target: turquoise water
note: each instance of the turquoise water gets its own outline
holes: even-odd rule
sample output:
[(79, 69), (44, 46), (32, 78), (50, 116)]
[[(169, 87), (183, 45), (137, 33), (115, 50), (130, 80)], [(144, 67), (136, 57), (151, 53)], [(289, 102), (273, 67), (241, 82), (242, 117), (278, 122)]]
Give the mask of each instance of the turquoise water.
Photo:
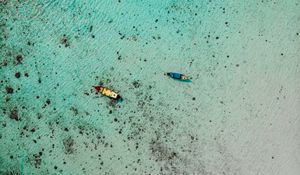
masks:
[[(197, 175), (242, 174), (299, 174), (299, 108), (300, 18), (300, 6), (298, 0), (290, 0), (282, 2), (272, 1), (243, 1), (237, 2), (182, 0), (122, 0), (116, 1), (48, 0), (0, 0), (1, 27), (0, 74), (0, 174), (63, 174), (67, 175), (126, 174), (193, 174)], [(92, 86), (102, 84), (118, 92), (124, 99), (123, 103), (114, 104), (106, 97), (96, 94)], [(177, 71), (193, 77), (192, 83), (182, 83), (166, 77), (164, 72)]]

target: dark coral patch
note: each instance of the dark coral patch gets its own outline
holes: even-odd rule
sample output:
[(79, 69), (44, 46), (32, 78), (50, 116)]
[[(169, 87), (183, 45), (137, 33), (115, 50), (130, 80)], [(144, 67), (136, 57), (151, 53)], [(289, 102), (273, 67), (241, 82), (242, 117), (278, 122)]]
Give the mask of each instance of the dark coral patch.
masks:
[(19, 55), (16, 56), (16, 64), (22, 64), (23, 58), (23, 56), (19, 54)]
[(11, 86), (6, 86), (5, 90), (6, 88), (6, 91), (7, 94), (11, 94), (15, 91), (14, 90)]
[(16, 72), (15, 75), (16, 78), (20, 78), (21, 74), (20, 72)]
[(10, 111), (10, 113), (9, 117), (14, 120), (19, 121), (20, 119), (19, 118), (18, 111), (15, 107), (14, 109)]
[(135, 88), (138, 88), (142, 85), (138, 82), (140, 81), (135, 81), (132, 83)]
[(66, 35), (63, 35), (62, 40), (61, 38), (60, 43), (64, 45), (65, 47), (69, 47), (70, 45), (68, 38), (67, 39)]
[(74, 138), (73, 140), (70, 136), (69, 138), (63, 140), (63, 143), (65, 148), (65, 152), (66, 154), (70, 154), (74, 153), (74, 147), (73, 149), (74, 142)]

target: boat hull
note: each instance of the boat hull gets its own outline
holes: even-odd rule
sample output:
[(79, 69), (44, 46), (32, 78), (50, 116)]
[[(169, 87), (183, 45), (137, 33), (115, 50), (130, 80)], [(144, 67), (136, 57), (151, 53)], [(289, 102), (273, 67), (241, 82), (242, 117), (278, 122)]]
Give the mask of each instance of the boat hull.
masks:
[(192, 79), (182, 74), (174, 72), (168, 72), (167, 75), (172, 78), (180, 81), (185, 81), (190, 82), (191, 80)]
[(122, 100), (121, 96), (112, 90), (106, 87), (100, 86), (94, 86), (94, 87), (96, 90), (98, 92), (105, 96), (106, 96), (112, 99), (118, 100)]

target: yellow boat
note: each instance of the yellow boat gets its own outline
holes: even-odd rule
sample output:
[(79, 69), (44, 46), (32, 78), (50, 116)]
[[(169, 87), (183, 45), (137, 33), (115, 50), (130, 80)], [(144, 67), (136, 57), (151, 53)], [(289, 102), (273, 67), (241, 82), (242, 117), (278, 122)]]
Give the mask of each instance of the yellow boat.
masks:
[(118, 100), (122, 100), (121, 96), (115, 92), (108, 88), (103, 86), (93, 86), (97, 92), (98, 92), (112, 99)]

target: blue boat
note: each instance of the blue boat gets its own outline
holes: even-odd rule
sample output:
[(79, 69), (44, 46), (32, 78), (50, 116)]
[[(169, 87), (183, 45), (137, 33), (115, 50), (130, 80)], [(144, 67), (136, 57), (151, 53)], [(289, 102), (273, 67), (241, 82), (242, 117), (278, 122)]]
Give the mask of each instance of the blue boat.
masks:
[(191, 77), (186, 76), (186, 75), (174, 72), (170, 72), (166, 73), (166, 75), (172, 78), (180, 81), (191, 82)]

